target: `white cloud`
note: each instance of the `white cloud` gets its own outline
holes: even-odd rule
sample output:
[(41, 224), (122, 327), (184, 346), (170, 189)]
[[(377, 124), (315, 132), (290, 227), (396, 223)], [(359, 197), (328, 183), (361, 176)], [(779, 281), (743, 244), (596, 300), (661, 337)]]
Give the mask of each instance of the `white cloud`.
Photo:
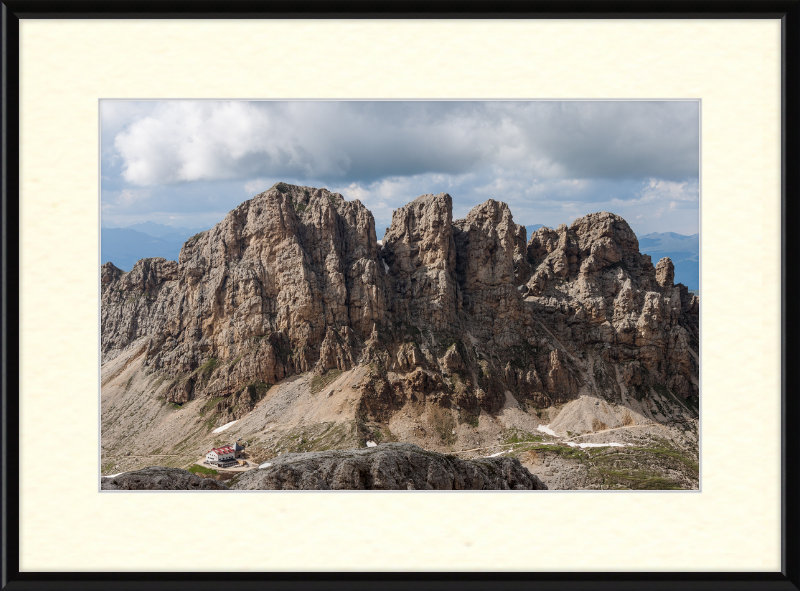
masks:
[(103, 196), (101, 209), (104, 211), (109, 211), (123, 209), (128, 209), (142, 203), (150, 198), (150, 191), (146, 189), (123, 189), (118, 191), (104, 194)]
[(102, 101), (101, 106), (103, 179), (102, 204), (103, 220), (148, 219), (194, 227), (224, 213), (278, 181), (327, 188), (363, 202), (374, 214), (379, 238), (391, 219), (392, 211), (424, 193), (450, 192), (454, 199), (454, 219), (464, 217), (471, 208), (489, 198), (508, 202), (517, 223), (555, 226), (594, 211), (612, 211), (637, 222), (635, 231), (697, 232), (699, 139), (697, 102), (273, 102), (169, 101), (147, 102)]
[(258, 178), (244, 183), (243, 188), (245, 193), (249, 196), (254, 196), (268, 189), (278, 181), (268, 180), (262, 178)]
[(348, 182), (372, 182), (380, 178), (476, 172), (495, 166), (544, 179), (654, 176), (662, 179), (696, 173), (698, 166), (698, 103), (680, 102), (342, 102), (327, 101), (283, 102), (172, 101), (153, 103), (137, 103), (127, 111), (124, 104), (104, 102), (101, 109), (104, 129), (115, 129), (114, 148), (123, 162), (123, 179), (137, 186), (205, 180), (244, 179), (260, 176), (327, 179)]
[(642, 189), (641, 198), (646, 201), (660, 200), (687, 201), (699, 201), (699, 186), (697, 180), (679, 182), (669, 181), (662, 179), (650, 179), (648, 184)]
[(270, 120), (264, 112), (257, 109), (251, 103), (243, 102), (210, 103), (205, 102), (169, 102), (160, 104), (153, 113), (136, 121), (116, 136), (114, 144), (124, 161), (122, 177), (134, 185), (149, 185), (187, 181), (224, 179), (236, 177), (243, 159), (251, 153), (261, 153), (263, 158), (275, 157), (275, 147), (270, 145), (268, 139), (271, 135)]

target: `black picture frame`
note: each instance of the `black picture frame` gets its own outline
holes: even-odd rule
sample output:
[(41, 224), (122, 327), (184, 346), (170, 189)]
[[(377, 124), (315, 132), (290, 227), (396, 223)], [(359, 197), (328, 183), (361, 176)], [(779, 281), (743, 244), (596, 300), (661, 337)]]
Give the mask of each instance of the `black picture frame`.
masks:
[[(796, 382), (797, 364), (786, 365), (791, 338), (789, 318), (798, 315), (786, 300), (789, 265), (796, 257), (790, 256), (786, 230), (796, 211), (800, 184), (800, 0), (632, 0), (466, 1), (440, 0), (424, 1), (294, 0), (256, 1), (240, 0), (2, 0), (2, 266), (2, 336), (2, 589), (170, 590), (253, 589), (443, 589), (642, 590), (800, 590), (800, 434), (794, 426), (800, 424), (800, 398), (788, 385)], [(321, 573), (158, 573), (19, 572), (19, 467), (9, 460), (19, 436), (19, 308), (19, 183), (19, 88), (19, 19), (131, 18), (144, 19), (307, 18), (412, 18), (653, 19), (782, 19), (782, 50), (781, 341), (782, 450), (781, 515), (782, 552), (780, 572), (574, 572), (421, 573), (398, 572), (370, 573), (335, 572)], [(754, 481), (742, 474), (742, 486), (754, 486)]]

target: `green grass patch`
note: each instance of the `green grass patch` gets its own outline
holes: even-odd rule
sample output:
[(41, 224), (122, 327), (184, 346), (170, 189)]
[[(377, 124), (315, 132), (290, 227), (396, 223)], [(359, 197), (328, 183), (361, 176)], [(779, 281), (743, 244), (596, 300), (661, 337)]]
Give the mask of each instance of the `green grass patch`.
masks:
[(342, 371), (338, 369), (332, 369), (321, 375), (317, 374), (314, 375), (311, 382), (310, 390), (312, 394), (318, 393), (324, 388), (337, 379), (342, 373)]
[(549, 452), (557, 454), (563, 458), (581, 461), (587, 458), (580, 448), (573, 448), (568, 446), (554, 445), (537, 445), (537, 442), (532, 442), (529, 444), (518, 448), (514, 448), (513, 454), (518, 454), (522, 452), (532, 451), (543, 452)]
[(379, 444), (385, 442), (392, 442), (397, 441), (397, 439), (388, 427), (374, 426), (372, 427), (366, 427), (370, 434), (369, 434), (368, 438), (374, 441)]
[(542, 446), (538, 449), (552, 450), (559, 454), (562, 457), (566, 458), (582, 460), (585, 456), (584, 452), (579, 448), (575, 448), (567, 446), (559, 446), (556, 445), (552, 446)]
[(352, 423), (322, 423), (301, 429), (296, 429), (282, 435), (279, 440), (270, 445), (273, 450), (280, 448), (285, 453), (299, 453), (313, 451), (325, 451), (335, 449), (345, 449), (357, 447), (358, 443), (354, 440), (354, 436), (358, 431), (358, 427)]
[(665, 457), (669, 457), (678, 460), (695, 473), (699, 475), (699, 464), (680, 451), (672, 448), (632, 448), (635, 450)]
[(599, 472), (605, 485), (612, 486), (619, 486), (634, 490), (682, 490), (682, 487), (676, 482), (672, 480), (640, 471), (630, 471), (608, 470), (601, 469)]
[(218, 471), (214, 469), (208, 468), (195, 464), (188, 468), (189, 472), (196, 474), (217, 475)]
[(544, 441), (542, 437), (519, 429), (509, 429), (502, 434), (503, 441), (507, 444), (512, 444), (530, 442), (542, 442)]
[(219, 402), (225, 399), (227, 397), (216, 397), (208, 400), (199, 411), (199, 414), (202, 415), (206, 414), (210, 410)]
[(207, 360), (199, 369), (200, 376), (203, 381), (207, 381), (213, 373), (217, 367), (219, 363), (218, 359), (212, 357)]

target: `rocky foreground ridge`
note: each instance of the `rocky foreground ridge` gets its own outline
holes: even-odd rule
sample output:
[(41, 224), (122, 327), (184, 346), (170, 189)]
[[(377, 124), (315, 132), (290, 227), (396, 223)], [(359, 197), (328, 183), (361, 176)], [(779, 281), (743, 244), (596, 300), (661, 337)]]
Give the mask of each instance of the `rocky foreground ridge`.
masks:
[(135, 471), (101, 478), (101, 490), (227, 490), (227, 486), (212, 479), (199, 477), (185, 470), (155, 466), (151, 466)]
[(546, 486), (514, 458), (486, 458), (470, 461), (425, 450), (416, 445), (403, 443), (388, 443), (376, 447), (361, 449), (286, 454), (262, 465), (261, 469), (245, 472), (231, 483), (231, 488), (242, 490), (290, 489), (295, 490), (327, 490), (331, 489), (360, 490), (546, 490)]
[(391, 443), (372, 448), (288, 454), (264, 464), (261, 469), (253, 470), (238, 475), (226, 485), (209, 478), (201, 478), (181, 469), (152, 467), (116, 476), (101, 478), (101, 490), (387, 490), (546, 490), (546, 486), (520, 464), (519, 460), (510, 458), (491, 458), (469, 461), (428, 451), (412, 444)]
[[(349, 413), (355, 424), (352, 441), (361, 445), (370, 432), (363, 425), (389, 425), (425, 406), (429, 420), (426, 437), (435, 430), (443, 447), (451, 448), (464, 437), (451, 423), (476, 427), (514, 407), (538, 424), (556, 420), (565, 404), (574, 403), (591, 413), (571, 412), (564, 436), (652, 422), (667, 424), (697, 419), (699, 404), (699, 298), (674, 281), (673, 263), (666, 257), (654, 265), (649, 256), (641, 254), (636, 236), (622, 217), (606, 212), (591, 214), (555, 229), (541, 228), (528, 238), (506, 204), (492, 199), (472, 209), (464, 220), (452, 220), (452, 199), (448, 194), (424, 195), (394, 212), (392, 222), (379, 244), (372, 214), (361, 204), (325, 190), (279, 183), (231, 211), (220, 224), (187, 240), (177, 262), (158, 258), (141, 260), (126, 274), (109, 262), (101, 267), (101, 301), (103, 388), (125, 374), (124, 391), (139, 384), (125, 372), (135, 358), (147, 380), (140, 389), (177, 408), (195, 400), (207, 430), (249, 415), (274, 386), (303, 375), (313, 393), (331, 396), (325, 385), (342, 372), (359, 376), (346, 385), (355, 392), (338, 413)], [(131, 426), (117, 432), (107, 446), (117, 448), (139, 428)], [(116, 406), (115, 424), (124, 416), (121, 403), (108, 403)], [(402, 441), (415, 441), (411, 429)]]

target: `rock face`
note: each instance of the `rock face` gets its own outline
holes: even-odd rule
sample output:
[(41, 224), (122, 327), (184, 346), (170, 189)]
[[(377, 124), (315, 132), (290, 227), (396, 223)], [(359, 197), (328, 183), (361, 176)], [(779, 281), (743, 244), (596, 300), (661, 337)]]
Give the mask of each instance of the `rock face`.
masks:
[(515, 224), (507, 204), (492, 199), (476, 207), (462, 220), (452, 220), (452, 199), (448, 194), (424, 195), (396, 211), (381, 246), (376, 239), (373, 216), (362, 204), (324, 190), (278, 184), (231, 211), (219, 225), (186, 241), (178, 261), (141, 259), (128, 274), (108, 263), (102, 267), (102, 353), (104, 363), (134, 343), (146, 342), (145, 366), (170, 378), (166, 399), (179, 404), (195, 398), (219, 399), (215, 406), (229, 420), (252, 410), (269, 385), (299, 372), (349, 369), (362, 363), (374, 369), (361, 383), (360, 413), (368, 420), (384, 420), (411, 399), (475, 414), (499, 412), (510, 395), (527, 408), (547, 408), (588, 395), (625, 405), (636, 399), (642, 412), (660, 421), (657, 408), (648, 402), (654, 391), (677, 400), (690, 415), (698, 409), (699, 299), (675, 281), (672, 261), (663, 258), (654, 268), (649, 256), (640, 254), (636, 236), (623, 218), (608, 212), (590, 214), (556, 229), (540, 228), (526, 241), (525, 227)]
[(178, 404), (198, 395), (228, 396), (250, 383), (271, 383), (315, 367), (347, 369), (356, 361), (360, 345), (384, 319), (385, 307), (384, 282), (372, 214), (358, 201), (349, 202), (325, 190), (279, 184), (232, 210), (219, 225), (186, 241), (177, 263), (160, 259), (142, 259), (125, 275), (109, 263), (102, 267), (102, 355), (105, 362), (141, 336), (148, 336), (147, 364), (150, 368), (167, 372), (175, 381), (167, 399)]
[[(541, 227), (531, 238), (528, 245), (528, 257), (534, 272), (524, 287), (526, 306), (540, 325), (556, 342), (565, 344), (557, 360), (551, 352), (550, 371), (563, 376), (546, 384), (550, 392), (570, 394), (586, 382), (607, 399), (619, 400), (628, 395), (643, 397), (651, 387), (663, 386), (684, 399), (698, 399), (699, 299), (689, 293), (685, 285), (673, 285), (674, 269), (670, 259), (662, 259), (655, 270), (649, 256), (640, 254), (636, 237), (626, 222), (618, 216), (605, 212), (588, 215), (556, 230)], [(592, 359), (592, 372), (582, 380), (573, 372), (570, 354)], [(576, 382), (567, 377), (567, 372), (579, 378)]]
[(394, 211), (391, 225), (382, 242), (382, 256), (386, 265), (386, 282), (390, 298), (389, 303), (393, 318), (414, 324), (422, 324), (440, 329), (446, 329), (457, 325), (460, 306), (460, 294), (455, 280), (456, 250), (452, 227), (452, 200), (449, 195), (443, 193), (436, 195), (423, 195), (404, 207)]
[(515, 256), (518, 252), (517, 238), (520, 232), (524, 242), (525, 228), (514, 223), (509, 208), (505, 203), (489, 200), (470, 211), (466, 219), (455, 221), (453, 230), (457, 246), (457, 281), (463, 297), (464, 319), (472, 335), (482, 341), (504, 348), (522, 343), (525, 325), (531, 322), (523, 310), (523, 302), (517, 289), (517, 274), (515, 270)]
[(517, 459), (505, 458), (489, 458), (467, 461), (424, 450), (413, 444), (389, 443), (366, 449), (287, 454), (272, 460), (265, 468), (244, 473), (232, 482), (231, 488), (241, 490), (323, 490), (338, 489), (355, 490), (370, 489), (393, 490), (543, 490), (547, 488), (538, 478), (523, 467)]
[(143, 469), (125, 473), (117, 476), (101, 478), (101, 490), (227, 490), (228, 487), (212, 479), (201, 478), (185, 470), (152, 466)]

